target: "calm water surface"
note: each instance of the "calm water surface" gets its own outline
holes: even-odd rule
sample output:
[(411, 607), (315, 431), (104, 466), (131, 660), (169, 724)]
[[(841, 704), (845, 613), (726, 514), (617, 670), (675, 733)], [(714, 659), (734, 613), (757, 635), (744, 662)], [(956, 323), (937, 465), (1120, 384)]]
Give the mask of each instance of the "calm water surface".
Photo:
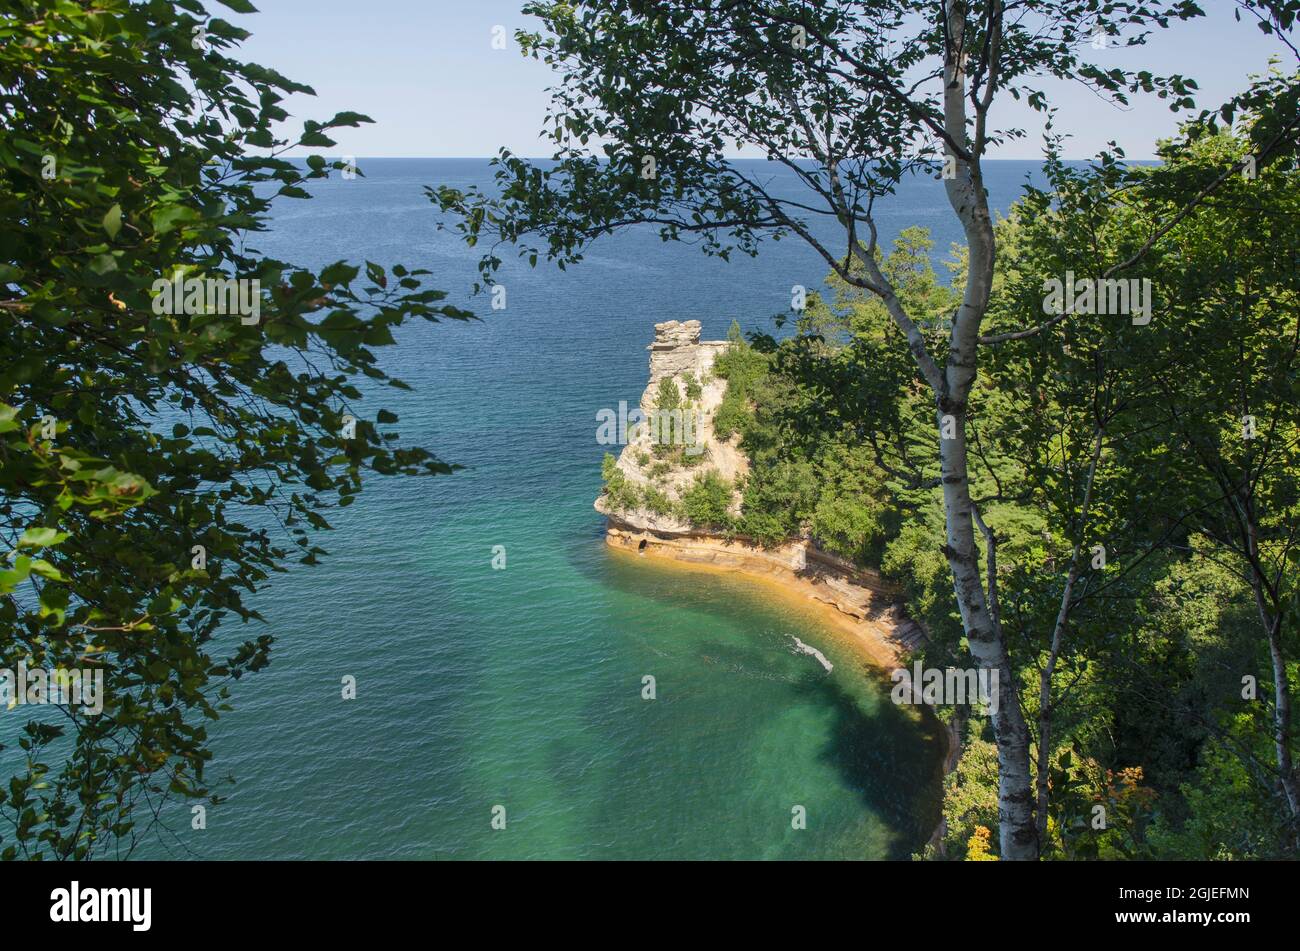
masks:
[[(276, 639), (271, 668), (236, 685), (236, 711), (215, 725), (213, 776), (236, 776), (227, 804), (209, 810), (207, 830), (191, 832), (188, 806), (179, 803), (166, 813), (175, 834), (159, 834), (140, 854), (230, 858), (904, 858), (924, 841), (936, 821), (940, 742), (932, 725), (898, 710), (861, 660), (797, 606), (777, 603), (753, 582), (686, 571), (607, 550), (594, 500), (604, 447), (595, 444), (596, 410), (640, 398), (653, 322), (700, 318), (706, 339), (722, 338), (733, 318), (749, 329), (774, 330), (770, 316), (788, 306), (791, 284), (819, 287), (825, 271), (818, 255), (794, 240), (766, 245), (760, 257), (724, 263), (642, 231), (605, 240), (575, 269), (507, 267), (508, 309), (467, 297), (477, 253), (437, 230), (422, 185), (487, 183), (483, 160), (368, 160), (364, 179), (320, 183), (313, 201), (283, 203), (272, 230), (249, 243), (286, 260), (317, 266), (339, 259), (430, 268), (435, 285), (484, 317), (481, 323), (407, 326), (382, 364), (415, 388), (363, 401), (366, 413), (384, 406), (400, 414), (402, 436), (468, 468), (450, 478), (371, 481), (358, 504), (337, 514), (325, 565), (280, 576), (255, 600)], [(917, 180), (883, 209), (882, 240), (913, 223), (931, 226), (939, 249), (960, 238), (938, 182)], [(991, 166), (992, 196), (1001, 209), (1013, 199), (1031, 164), (1005, 161)], [(834, 669), (795, 649), (795, 637), (824, 652)], [(357, 677), (358, 698), (341, 701), (340, 680)], [(490, 567), (494, 545), (506, 546), (507, 569)], [(807, 830), (791, 829), (791, 809), (807, 809)], [(640, 698), (645, 675), (656, 677), (657, 700)], [(506, 830), (490, 828), (496, 805), (506, 808)]]

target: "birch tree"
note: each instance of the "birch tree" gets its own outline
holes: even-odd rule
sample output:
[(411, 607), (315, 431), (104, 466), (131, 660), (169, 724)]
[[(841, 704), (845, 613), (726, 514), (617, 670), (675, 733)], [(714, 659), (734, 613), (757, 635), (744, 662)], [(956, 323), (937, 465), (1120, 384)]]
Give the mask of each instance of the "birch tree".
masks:
[[(525, 8), (543, 21), (543, 31), (518, 35), (524, 51), (554, 66), (559, 75), (546, 125), (555, 147), (552, 163), (535, 164), (503, 150), (496, 162), (498, 194), (430, 187), (429, 195), (473, 244), (485, 242), (482, 277), (488, 283), (507, 248), (529, 260), (574, 264), (593, 239), (633, 225), (657, 226), (665, 240), (694, 240), (710, 255), (754, 254), (761, 239), (791, 237), (807, 242), (841, 280), (875, 295), (887, 309), (933, 402), (934, 440), (945, 507), (945, 538), (937, 539), (949, 566), (969, 649), (979, 666), (998, 675), (1002, 700), (992, 722), (998, 746), (1000, 853), (1006, 859), (1035, 859), (1039, 853), (1029, 734), (1010, 653), (981, 570), (970, 484), (967, 420), (980, 362), (981, 330), (993, 285), (998, 254), (983, 169), (991, 148), (1024, 132), (991, 124), (994, 106), (1010, 97), (1048, 111), (1046, 81), (1081, 82), (1106, 101), (1123, 104), (1136, 94), (1158, 95), (1176, 109), (1191, 108), (1195, 84), (1184, 77), (1098, 64), (1090, 54), (1099, 42), (1111, 47), (1141, 47), (1153, 31), (1201, 13), (1195, 3), (1068, 0), (616, 0), (609, 2), (535, 2)], [(968, 247), (969, 263), (953, 314), (910, 314), (878, 262), (876, 203), (912, 174), (939, 175)], [(774, 187), (771, 177), (724, 160), (732, 145), (754, 146), (800, 183), (794, 196)], [(939, 347), (928, 346), (924, 326), (939, 318), (950, 328)]]

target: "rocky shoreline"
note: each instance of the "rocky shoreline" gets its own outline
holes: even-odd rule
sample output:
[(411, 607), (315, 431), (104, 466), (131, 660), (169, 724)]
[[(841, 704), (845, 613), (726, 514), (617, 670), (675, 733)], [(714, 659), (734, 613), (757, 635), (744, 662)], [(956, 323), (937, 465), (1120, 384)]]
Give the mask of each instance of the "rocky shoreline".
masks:
[(678, 562), (735, 572), (779, 584), (784, 589), (832, 610), (839, 627), (852, 634), (867, 657), (884, 670), (906, 666), (908, 657), (926, 638), (921, 626), (906, 616), (898, 595), (875, 573), (862, 570), (801, 540), (766, 548), (749, 539), (716, 535), (690, 530), (671, 531), (622, 515), (607, 513), (606, 544), (634, 553), (672, 559)]

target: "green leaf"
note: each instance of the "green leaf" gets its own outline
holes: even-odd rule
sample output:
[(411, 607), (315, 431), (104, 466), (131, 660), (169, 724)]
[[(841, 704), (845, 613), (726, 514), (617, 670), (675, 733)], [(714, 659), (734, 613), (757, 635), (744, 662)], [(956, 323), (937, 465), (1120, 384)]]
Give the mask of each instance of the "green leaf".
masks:
[(347, 111), (338, 113), (326, 123), (326, 126), (333, 127), (345, 126), (350, 127), (355, 127), (365, 123), (373, 123), (374, 121), (371, 117), (357, 112)]
[(68, 580), (57, 568), (45, 559), (34, 559), (31, 565), (32, 571), (50, 580), (61, 582)]
[(103, 227), (110, 239), (115, 239), (120, 230), (122, 225), (122, 212), (120, 204), (114, 204), (104, 216), (102, 220)]
[(19, 547), (29, 547), (36, 548), (57, 545), (68, 538), (71, 534), (47, 527), (30, 527), (24, 531), (19, 541)]
[(153, 230), (160, 235), (170, 232), (180, 225), (193, 222), (199, 220), (200, 214), (195, 209), (179, 204), (167, 204), (155, 211), (151, 218)]

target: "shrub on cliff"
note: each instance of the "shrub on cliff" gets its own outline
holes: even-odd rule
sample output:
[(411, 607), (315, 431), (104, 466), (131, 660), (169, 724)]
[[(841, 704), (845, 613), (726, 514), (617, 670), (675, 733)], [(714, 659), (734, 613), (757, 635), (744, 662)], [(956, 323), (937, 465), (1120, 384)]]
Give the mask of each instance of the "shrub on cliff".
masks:
[(664, 491), (653, 485), (646, 485), (643, 490), (641, 496), (641, 503), (642, 507), (654, 514), (662, 516), (675, 516), (681, 514), (681, 506), (668, 497)]
[(751, 402), (753, 385), (767, 372), (768, 357), (737, 336), (728, 348), (718, 355), (715, 361), (713, 371), (716, 376), (727, 381), (727, 387), (722, 401), (714, 416), (714, 432), (718, 439), (726, 440), (736, 433), (743, 433), (752, 416)]
[(662, 411), (670, 411), (682, 408), (682, 401), (681, 390), (673, 377), (665, 377), (660, 380), (656, 395), (655, 408)]
[(732, 527), (733, 519), (731, 514), (732, 486), (728, 481), (723, 479), (714, 471), (710, 470), (697, 477), (695, 481), (682, 495), (683, 510), (688, 520), (699, 527), (713, 529), (727, 529)]
[(639, 507), (642, 501), (641, 494), (635, 484), (631, 482), (619, 467), (617, 457), (606, 452), (602, 464), (602, 476), (606, 501), (612, 510), (616, 512), (630, 511)]
[(678, 461), (683, 455), (683, 445), (686, 434), (686, 417), (680, 387), (672, 376), (661, 378), (656, 392), (655, 403), (650, 421), (653, 444), (654, 456)]

